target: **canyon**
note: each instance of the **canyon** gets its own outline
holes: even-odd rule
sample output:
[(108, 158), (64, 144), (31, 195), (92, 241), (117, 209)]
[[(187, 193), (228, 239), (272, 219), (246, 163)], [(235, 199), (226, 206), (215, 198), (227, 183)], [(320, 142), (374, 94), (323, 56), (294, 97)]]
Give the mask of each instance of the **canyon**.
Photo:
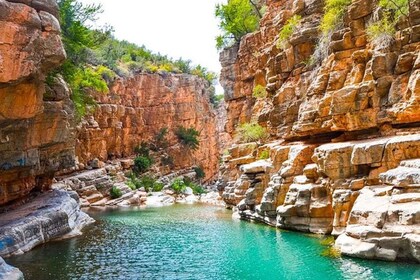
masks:
[[(157, 159), (149, 172), (168, 185), (175, 177), (194, 176), (194, 167), (201, 167), (205, 174), (200, 183), (217, 187), (226, 206), (232, 210), (235, 217), (283, 229), (335, 236), (335, 249), (348, 256), (389, 261), (404, 260), (420, 263), (420, 2), (410, 2), (409, 18), (398, 23), (395, 39), (387, 45), (378, 46), (369, 40), (366, 29), (377, 13), (377, 4), (367, 0), (354, 0), (346, 9), (342, 25), (331, 34), (329, 41), (324, 41), (318, 28), (325, 9), (321, 0), (266, 0), (267, 10), (260, 22), (259, 29), (220, 53), (222, 69), (220, 80), (225, 92), (225, 101), (216, 109), (210, 101), (211, 85), (204, 79), (192, 74), (132, 72), (126, 76), (117, 76), (108, 82), (109, 93), (89, 92), (97, 104), (93, 112), (78, 120), (69, 87), (60, 75), (49, 78), (49, 74), (65, 61), (66, 55), (62, 41), (56, 1), (0, 0), (0, 257), (21, 254), (44, 242), (79, 236), (84, 227), (94, 222), (80, 207), (144, 205), (149, 198), (146, 190), (131, 190), (127, 183), (127, 174), (133, 167), (136, 150), (142, 142), (150, 143), (162, 129), (168, 131), (166, 148), (153, 152)], [(257, 123), (266, 129), (269, 136), (265, 139), (247, 143), (238, 138), (238, 127), (245, 123)], [(197, 150), (181, 144), (175, 132), (178, 127), (195, 128), (199, 133)], [(279, 32), (295, 14), (302, 17), (285, 45), (278, 47)], [(21, 273), (0, 259), (0, 278), (21, 279)], [(120, 199), (110, 198), (110, 190), (117, 185), (123, 193)], [(265, 95), (257, 98), (253, 92), (259, 87), (264, 88)], [(164, 196), (158, 203), (166, 204), (173, 197)], [(205, 198), (212, 202), (219, 198), (212, 194)], [(164, 164), (163, 158), (173, 158), (172, 164)]]
[[(365, 258), (387, 260), (406, 259), (419, 262), (420, 214), (419, 182), (420, 174), (420, 36), (420, 7), (418, 2), (410, 2), (409, 19), (399, 23), (395, 40), (385, 46), (377, 46), (368, 40), (366, 28), (378, 10), (375, 2), (362, 0), (353, 1), (346, 10), (342, 25), (331, 34), (330, 40), (323, 44), (322, 35), (318, 28), (324, 11), (322, 1), (272, 1), (267, 1), (267, 11), (261, 21), (259, 30), (242, 38), (241, 42), (223, 51), (219, 57), (223, 67), (221, 81), (226, 93), (227, 111), (226, 131), (235, 137), (239, 123), (254, 122), (266, 128), (271, 137), (266, 143), (239, 143), (230, 148), (223, 159), (222, 176), (226, 186), (223, 195), (225, 202), (242, 219), (262, 222), (279, 228), (338, 236), (335, 246), (345, 255)], [(279, 31), (294, 15), (299, 15), (301, 19), (283, 48), (278, 47)], [(252, 93), (257, 86), (265, 86), (266, 96), (257, 98)]]

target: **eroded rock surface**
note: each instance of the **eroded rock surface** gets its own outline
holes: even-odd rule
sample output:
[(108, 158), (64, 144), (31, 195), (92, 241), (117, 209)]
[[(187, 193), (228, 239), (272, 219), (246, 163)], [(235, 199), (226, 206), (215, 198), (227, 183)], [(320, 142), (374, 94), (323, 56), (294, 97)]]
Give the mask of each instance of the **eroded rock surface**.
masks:
[[(114, 158), (130, 156), (134, 154), (134, 149), (144, 141), (150, 143), (158, 132), (163, 128), (167, 128), (168, 132), (167, 136), (168, 146), (165, 150), (165, 154), (173, 158), (174, 167), (161, 166), (160, 171), (164, 175), (174, 171), (189, 168), (193, 166), (202, 166), (206, 174), (205, 181), (214, 177), (218, 170), (218, 137), (215, 112), (209, 101), (209, 84), (204, 80), (195, 76), (183, 74), (137, 74), (130, 78), (118, 78), (110, 87), (110, 94), (94, 96), (99, 105), (94, 114), (83, 122), (78, 131), (76, 153), (80, 162), (85, 164), (92, 159), (97, 158), (103, 161)], [(181, 145), (174, 132), (180, 126), (187, 128), (192, 127), (200, 132), (199, 141), (199, 148), (195, 151)]]
[(30, 250), (36, 246), (55, 239), (60, 239), (72, 237), (81, 234), (81, 231), (85, 226), (94, 222), (94, 220), (80, 210), (78, 194), (74, 193), (57, 190), (53, 190), (37, 197), (30, 202), (23, 205), (12, 211), (0, 214), (0, 256), (6, 257), (12, 255), (21, 254)]
[(69, 97), (69, 92), (63, 81), (58, 78), (51, 83), (51, 87), (45, 85), (45, 77), (50, 70), (60, 65), (65, 58), (65, 52), (61, 41), (59, 24), (57, 19), (58, 9), (55, 1), (8, 1), (0, 0), (0, 7), (0, 155), (0, 205), (25, 196), (36, 187), (41, 190), (50, 186), (53, 176), (56, 171), (68, 169), (74, 166), (74, 148), (73, 109)]
[[(398, 24), (395, 39), (387, 45), (379, 45), (369, 41), (366, 30), (377, 9), (376, 2), (362, 0), (354, 1), (347, 7), (342, 23), (325, 42), (320, 39), (319, 24), (324, 12), (323, 1), (288, 1), (269, 0), (267, 4), (267, 11), (261, 21), (259, 30), (242, 38), (241, 43), (222, 52), (220, 58), (223, 67), (221, 81), (226, 93), (227, 111), (226, 131), (235, 137), (238, 124), (255, 121), (267, 129), (273, 142), (267, 144), (255, 143), (234, 145), (223, 158), (222, 177), (224, 184), (223, 198), (228, 207), (233, 207), (237, 215), (243, 219), (259, 221), (282, 228), (315, 233), (338, 235), (337, 245), (344, 254), (366, 258), (374, 258), (387, 260), (404, 259), (419, 261), (419, 178), (418, 160), (420, 156), (419, 94), (420, 38), (417, 34), (419, 27), (419, 2), (410, 1), (409, 25), (405, 19)], [(301, 19), (283, 47), (276, 47), (279, 31), (293, 15), (300, 15)], [(255, 86), (266, 87), (267, 97), (258, 99), (252, 96)], [(269, 159), (260, 160), (263, 150), (269, 151)]]

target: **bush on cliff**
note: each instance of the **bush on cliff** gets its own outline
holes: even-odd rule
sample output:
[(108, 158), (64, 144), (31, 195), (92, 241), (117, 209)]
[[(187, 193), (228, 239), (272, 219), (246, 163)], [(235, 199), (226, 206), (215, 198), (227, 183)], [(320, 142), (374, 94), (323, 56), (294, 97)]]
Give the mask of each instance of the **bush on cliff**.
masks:
[(97, 15), (102, 12), (100, 5), (91, 4), (87, 5), (82, 4), (75, 0), (58, 0), (58, 4), (60, 9), (60, 23), (62, 31), (62, 38), (67, 55), (67, 59), (57, 72), (61, 74), (69, 85), (72, 92), (71, 97), (75, 105), (77, 114), (80, 118), (91, 111), (94, 107), (96, 103), (89, 95), (89, 91), (104, 92), (108, 92), (108, 86), (101, 74), (87, 65), (88, 58), (90, 54), (89, 50), (97, 47), (103, 42), (111, 31), (108, 27), (102, 30), (91, 30), (86, 24), (95, 20)]
[(137, 156), (134, 160), (134, 171), (137, 173), (143, 173), (149, 169), (153, 163), (151, 159), (151, 158), (144, 156)]
[(328, 36), (332, 32), (339, 26), (348, 7), (352, 2), (352, 0), (325, 0), (325, 6), (324, 10), (325, 12), (321, 21), (320, 28), (324, 36)]
[[(77, 0), (58, 0), (63, 44), (67, 54), (67, 58), (60, 68), (50, 75), (61, 74), (69, 85), (72, 93), (71, 97), (75, 105), (77, 115), (80, 120), (95, 109), (96, 103), (90, 94), (94, 92), (105, 93), (109, 91), (108, 84), (112, 82), (117, 74), (123, 76), (128, 75), (132, 72), (148, 72), (152, 73), (159, 72), (184, 73), (196, 75), (205, 79), (211, 84), (216, 80), (216, 74), (199, 65), (194, 67), (190, 66), (191, 61), (181, 59), (175, 60), (164, 55), (154, 53), (142, 46), (138, 46), (129, 42), (116, 40), (112, 35), (113, 29), (108, 26), (98, 29), (94, 29), (89, 24), (95, 22), (99, 14), (103, 12), (101, 4), (83, 4)], [(47, 81), (54, 80), (48, 77)]]
[(259, 20), (261, 17), (261, 9), (255, 2), (248, 0), (228, 0), (228, 4), (217, 4), (215, 10), (215, 16), (220, 19), (219, 27), (223, 33), (216, 38), (216, 45), (218, 49), (230, 46), (237, 42), (239, 42), (243, 36), (258, 29)]
[(379, 9), (374, 15), (374, 20), (368, 24), (367, 29), (367, 33), (370, 41), (378, 48), (387, 47), (393, 41), (396, 30), (395, 25), (403, 18), (408, 18), (408, 23), (411, 28), (411, 23), (408, 16), (409, 14), (409, 0), (379, 0)]
[(279, 49), (285, 49), (288, 41), (291, 36), (296, 29), (301, 20), (301, 16), (299, 15), (294, 15), (288, 20), (279, 33), (279, 37), (276, 46)]
[(240, 139), (239, 140), (246, 143), (247, 142), (254, 142), (264, 140), (268, 137), (267, 129), (254, 122), (251, 123), (245, 123), (240, 125), (237, 130), (237, 133)]
[(110, 191), (110, 195), (112, 199), (120, 198), (122, 196), (122, 192), (121, 191), (118, 187), (115, 186), (114, 185)]
[(198, 131), (191, 127), (192, 128), (186, 128), (182, 126), (180, 126), (176, 129), (175, 133), (182, 145), (183, 145), (193, 150), (197, 150), (199, 146), (199, 141), (198, 137), (200, 134)]
[(185, 183), (182, 179), (178, 178), (172, 182), (170, 187), (171, 187), (176, 194), (180, 194), (185, 191), (186, 187), (187, 187)]
[(200, 180), (201, 179), (205, 178), (206, 175), (202, 167), (201, 166), (197, 166), (193, 168), (195, 173), (196, 173), (196, 179)]
[(253, 97), (258, 99), (265, 98), (267, 96), (267, 92), (265, 87), (261, 85), (256, 85), (253, 90), (253, 94), (252, 95)]

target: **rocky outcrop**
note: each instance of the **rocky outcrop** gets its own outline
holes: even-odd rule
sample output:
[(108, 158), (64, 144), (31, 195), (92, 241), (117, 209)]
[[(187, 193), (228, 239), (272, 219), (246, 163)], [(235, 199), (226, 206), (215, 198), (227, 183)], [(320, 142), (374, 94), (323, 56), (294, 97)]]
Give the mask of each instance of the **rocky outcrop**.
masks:
[(23, 274), (20, 270), (9, 265), (0, 257), (0, 279), (5, 280), (22, 280), (24, 279)]
[[(239, 158), (226, 157), (224, 174), (236, 174), (236, 180), (228, 183), (223, 194), (223, 198), (229, 207), (233, 207), (241, 219), (258, 221), (282, 228), (307, 232), (338, 235), (337, 245), (344, 254), (367, 258), (375, 258), (387, 260), (406, 259), (419, 261), (418, 239), (420, 235), (420, 214), (419, 185), (420, 171), (419, 165), (420, 151), (420, 133), (412, 135), (385, 137), (368, 140), (324, 144), (284, 143), (276, 142), (258, 147), (254, 145), (240, 145), (230, 149), (231, 154), (235, 154)], [(263, 151), (268, 151), (270, 156), (268, 159), (254, 161)], [(252, 163), (243, 164), (242, 158), (255, 158)], [(250, 153), (247, 157), (237, 151), (246, 151)]]
[(21, 254), (30, 250), (36, 246), (55, 239), (60, 239), (72, 237), (81, 234), (81, 228), (95, 221), (79, 209), (79, 199), (76, 193), (69, 193), (65, 191), (54, 190), (43, 194), (37, 197), (30, 202), (23, 205), (12, 211), (0, 214), (0, 256), (6, 257), (12, 255)]
[(72, 128), (73, 112), (68, 90), (63, 81), (58, 78), (51, 82), (49, 87), (45, 85), (45, 76), (52, 69), (58, 66), (65, 58), (65, 52), (61, 41), (59, 24), (57, 19), (58, 9), (55, 1), (8, 1), (0, 0), (0, 7), (0, 154), (0, 205), (27, 195), (34, 188), (42, 189), (50, 186), (55, 171), (71, 168), (74, 164), (74, 132)]
[[(204, 80), (195, 76), (183, 74), (166, 74), (136, 74), (132, 77), (126, 78), (119, 78), (110, 85), (110, 94), (94, 96), (99, 105), (93, 115), (86, 119), (78, 130), (76, 153), (80, 163), (87, 164), (90, 160), (97, 158), (103, 161), (118, 157), (125, 157), (133, 155), (135, 147), (139, 146), (142, 141), (151, 143), (156, 134), (163, 128), (168, 128), (168, 146), (165, 150), (165, 154), (173, 158), (173, 168), (162, 166), (158, 169), (164, 175), (175, 170), (185, 169), (194, 166), (202, 166), (206, 174), (205, 181), (214, 177), (218, 170), (218, 137), (216, 125), (216, 115), (209, 101), (209, 84)], [(174, 132), (179, 125), (188, 128), (192, 127), (200, 132), (199, 140), (200, 144), (198, 149), (194, 151), (181, 145)]]
[[(417, 1), (410, 1), (410, 21), (413, 26), (409, 27), (406, 20), (399, 25), (395, 40), (389, 45), (381, 48), (367, 39), (366, 26), (373, 19), (376, 7), (371, 1), (359, 0), (349, 6), (343, 20), (343, 26), (335, 31), (324, 45), (318, 44), (321, 35), (318, 28), (323, 12), (323, 1), (286, 1), (272, 0), (267, 2), (268, 9), (260, 24), (260, 29), (256, 32), (245, 36), (239, 44), (222, 52), (220, 58), (223, 68), (221, 75), (221, 84), (225, 87), (228, 114), (227, 131), (234, 135), (237, 124), (255, 119), (262, 125), (268, 127), (273, 136), (290, 140), (298, 138), (313, 138), (332, 135), (344, 137), (368, 130), (386, 132), (393, 128), (405, 127), (420, 122), (419, 93), (419, 71), (420, 64), (418, 31), (420, 24), (418, 20), (420, 8)], [(287, 40), (287, 47), (280, 49), (276, 46), (279, 31), (295, 13), (303, 17), (295, 31)], [(253, 88), (258, 85), (265, 86), (269, 97), (260, 101), (252, 97)], [(363, 7), (363, 13), (359, 11)]]
[[(405, 20), (398, 24), (394, 41), (387, 45), (376, 45), (367, 39), (366, 26), (373, 18), (377, 8), (374, 1), (355, 0), (347, 9), (342, 23), (326, 41), (320, 39), (319, 23), (323, 13), (323, 1), (283, 1), (267, 0), (267, 12), (261, 21), (259, 30), (244, 37), (240, 44), (221, 52), (222, 71), (221, 82), (225, 89), (228, 115), (226, 129), (234, 138), (238, 124), (253, 121), (267, 128), (273, 142), (265, 145), (261, 143), (235, 144), (223, 158), (222, 177), (225, 183), (223, 198), (229, 207), (233, 207), (236, 215), (243, 219), (260, 221), (281, 228), (339, 236), (336, 244), (343, 254), (360, 257), (388, 260), (405, 259), (419, 261), (419, 202), (417, 197), (420, 185), (416, 182), (420, 175), (417, 163), (420, 156), (419, 94), (420, 40), (416, 31), (420, 25), (418, 3), (410, 2), (410, 27)], [(279, 31), (295, 13), (303, 17), (283, 48), (276, 47)], [(265, 86), (267, 98), (252, 98), (254, 86)]]
[[(57, 178), (58, 182), (54, 183), (52, 186), (53, 189), (58, 189), (77, 192), (80, 198), (80, 203), (81, 207), (100, 206), (126, 206), (133, 205), (137, 206), (145, 203), (147, 196), (146, 190), (133, 190), (129, 188), (126, 183), (128, 179), (124, 174), (132, 165), (132, 160), (122, 159), (124, 160), (115, 160), (101, 168), (83, 171), (66, 176)], [(114, 187), (118, 188), (121, 192), (121, 197), (113, 199), (110, 194), (110, 190)]]

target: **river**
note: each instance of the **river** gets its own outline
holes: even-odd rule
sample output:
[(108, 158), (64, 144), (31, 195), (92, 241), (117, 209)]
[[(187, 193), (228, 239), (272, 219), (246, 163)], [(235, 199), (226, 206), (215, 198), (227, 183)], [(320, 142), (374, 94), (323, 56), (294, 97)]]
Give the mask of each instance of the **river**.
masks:
[(420, 267), (416, 264), (392, 263), (344, 258), (334, 258), (323, 256), (326, 246), (321, 244), (321, 237), (299, 233), (280, 230), (263, 225), (234, 220), (231, 217), (231, 211), (212, 206), (178, 205), (159, 208), (138, 208), (95, 210), (89, 210), (89, 214), (97, 220), (95, 224), (86, 229), (84, 235), (73, 239), (45, 244), (21, 256), (9, 258), (6, 261), (22, 270), (27, 280), (104, 279), (272, 279), (365, 279), (420, 279)]

